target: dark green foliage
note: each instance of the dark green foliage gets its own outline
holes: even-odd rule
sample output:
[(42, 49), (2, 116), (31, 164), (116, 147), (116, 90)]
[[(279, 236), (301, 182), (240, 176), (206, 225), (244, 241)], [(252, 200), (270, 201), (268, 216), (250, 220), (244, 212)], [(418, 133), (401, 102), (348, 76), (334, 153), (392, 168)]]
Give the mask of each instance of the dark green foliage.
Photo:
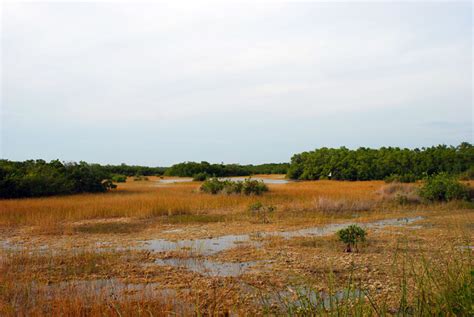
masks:
[(279, 163), (256, 165), (221, 164), (212, 164), (204, 161), (199, 163), (195, 162), (186, 162), (173, 165), (166, 170), (165, 174), (170, 176), (189, 177), (194, 177), (195, 175), (203, 173), (208, 175), (212, 175), (216, 177), (243, 176), (248, 176), (254, 174), (285, 174), (289, 165), (288, 163)]
[(166, 168), (162, 167), (155, 167), (139, 166), (127, 165), (123, 163), (120, 165), (106, 165), (101, 167), (108, 173), (129, 176), (129, 177), (137, 175), (148, 176), (159, 176), (164, 174)]
[(403, 175), (392, 174), (384, 179), (386, 183), (398, 182), (399, 183), (411, 183), (416, 182), (417, 179), (416, 176), (410, 173)]
[(346, 244), (346, 252), (352, 252), (353, 246), (357, 251), (357, 243), (360, 242), (364, 242), (367, 233), (364, 229), (356, 225), (351, 225), (346, 228), (338, 231), (337, 234), (340, 240)]
[(337, 149), (323, 148), (294, 155), (291, 160), (287, 175), (290, 179), (311, 180), (316, 180), (329, 178), (339, 180), (381, 180), (398, 175), (399, 181), (411, 181), (421, 179), (427, 176), (444, 172), (457, 175), (466, 171), (474, 166), (474, 146), (465, 142), (456, 147), (441, 145), (428, 148), (410, 150), (390, 147), (383, 147), (379, 149), (360, 148), (356, 150), (350, 150), (344, 147)]
[(141, 175), (138, 174), (134, 176), (133, 180), (136, 181), (148, 181), (149, 179), (148, 177)]
[(424, 185), (420, 190), (420, 195), (421, 197), (431, 201), (440, 201), (463, 200), (469, 200), (469, 188), (465, 185), (459, 182), (455, 177), (450, 175), (446, 173), (440, 173), (440, 174), (433, 176), (427, 178)]
[(193, 176), (193, 181), (204, 181), (209, 178), (209, 175), (206, 173), (200, 172), (202, 173), (198, 173), (194, 175)]
[(268, 191), (268, 187), (261, 181), (253, 180), (249, 178), (242, 181), (219, 180), (218, 178), (210, 178), (203, 182), (200, 188), (202, 192), (213, 194), (223, 193), (230, 194), (237, 194), (252, 195), (250, 194), (260, 195), (265, 192)]
[(460, 174), (459, 179), (464, 180), (474, 180), (474, 166), (471, 166), (468, 170)]
[(118, 174), (114, 174), (113, 176), (112, 174), (111, 180), (116, 183), (125, 183), (127, 179), (127, 176)]
[(88, 164), (84, 162), (76, 163), (68, 163), (64, 164), (57, 160), (48, 163), (42, 160), (31, 160), (23, 162), (13, 162), (6, 160), (0, 160), (0, 198), (9, 198), (34, 197), (67, 194), (72, 194), (90, 192), (104, 192), (116, 186), (109, 180), (110, 176), (100, 165)]

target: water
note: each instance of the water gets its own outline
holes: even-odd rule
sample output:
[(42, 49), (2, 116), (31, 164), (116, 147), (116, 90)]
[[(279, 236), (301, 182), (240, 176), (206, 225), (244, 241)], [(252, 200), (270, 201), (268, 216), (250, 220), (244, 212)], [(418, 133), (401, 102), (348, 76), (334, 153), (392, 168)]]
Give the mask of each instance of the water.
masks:
[[(289, 180), (285, 179), (264, 178), (259, 177), (251, 177), (252, 180), (254, 180), (262, 181), (266, 184), (286, 184), (290, 182)], [(245, 181), (243, 180), (250, 178), (248, 177), (232, 177), (230, 178), (219, 178), (219, 180), (242, 181)]]
[(182, 267), (190, 271), (198, 273), (202, 275), (211, 276), (232, 277), (239, 276), (252, 267), (257, 263), (256, 261), (244, 262), (217, 262), (204, 259), (196, 258), (170, 258), (166, 259), (157, 259), (154, 263), (163, 266)]
[(183, 240), (173, 241), (162, 239), (152, 240), (146, 241), (144, 245), (139, 248), (157, 252), (162, 252), (180, 250), (185, 250), (191, 253), (207, 256), (215, 254), (219, 252), (233, 248), (242, 243), (249, 242), (251, 237), (248, 235), (227, 235), (213, 238), (209, 238), (190, 240), (189, 239)]
[[(248, 234), (242, 235), (228, 235), (210, 238), (190, 240), (189, 239), (183, 240), (173, 241), (161, 239), (147, 241), (139, 248), (157, 252), (162, 252), (180, 250), (189, 251), (191, 255), (195, 255), (207, 256), (216, 254), (222, 251), (231, 249), (239, 245), (246, 244), (259, 247), (261, 242), (251, 240)], [(253, 266), (256, 262), (226, 262), (222, 263), (200, 258), (177, 258), (159, 259), (154, 263), (164, 266), (183, 267), (189, 270), (203, 275), (222, 276), (237, 276)], [(326, 236), (334, 233), (343, 228), (356, 222), (349, 222), (351, 223), (330, 224), (320, 227), (313, 227), (291, 231), (261, 233), (260, 237), (280, 236), (286, 239), (297, 237), (318, 236)], [(359, 225), (365, 228), (371, 228), (377, 230), (389, 226), (404, 226), (424, 218), (418, 215), (417, 217), (388, 219)]]
[(158, 180), (158, 183), (161, 184), (170, 184), (186, 182), (191, 182), (194, 180), (191, 178), (178, 178), (174, 179), (162, 179)]

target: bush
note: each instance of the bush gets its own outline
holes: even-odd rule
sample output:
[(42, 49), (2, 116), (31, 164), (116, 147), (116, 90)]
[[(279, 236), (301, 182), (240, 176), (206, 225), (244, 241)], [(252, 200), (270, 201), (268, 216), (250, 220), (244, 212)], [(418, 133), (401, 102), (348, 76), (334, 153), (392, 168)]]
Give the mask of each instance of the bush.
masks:
[(204, 181), (200, 188), (201, 191), (212, 194), (224, 193), (229, 194), (239, 194), (252, 195), (250, 194), (260, 195), (264, 192), (268, 191), (268, 187), (261, 181), (253, 180), (249, 178), (243, 181), (238, 181), (236, 182), (228, 180), (222, 180), (222, 181), (217, 178), (211, 178)]
[(396, 174), (392, 174), (384, 179), (385, 182), (388, 183), (396, 182), (401, 183), (411, 183), (416, 182), (417, 179), (415, 175), (411, 174), (406, 174), (400, 175)]
[(427, 178), (423, 186), (420, 190), (420, 196), (430, 201), (441, 201), (464, 200), (469, 200), (469, 188), (465, 185), (461, 183), (454, 177), (445, 173), (440, 173), (440, 174)]
[(203, 173), (198, 173), (193, 175), (193, 181), (204, 181), (209, 178), (209, 175), (207, 173), (201, 172)]
[(263, 223), (268, 223), (270, 222), (269, 217), (269, 215), (273, 213), (276, 209), (276, 207), (272, 205), (265, 205), (260, 202), (256, 202), (256, 203), (251, 204), (248, 209), (252, 214), (256, 216), (259, 221)]
[(461, 174), (460, 173), (459, 179), (462, 180), (474, 180), (474, 166), (472, 167), (471, 167), (466, 171)]
[(225, 183), (225, 181), (220, 181), (219, 179), (215, 178), (210, 178), (203, 182), (203, 183), (200, 188), (200, 190), (206, 193), (215, 194), (219, 193), (219, 192), (223, 191)]
[(136, 175), (133, 180), (136, 181), (147, 181), (149, 180), (148, 177), (141, 175)]
[(353, 248), (355, 248), (357, 252), (358, 250), (357, 242), (364, 242), (367, 234), (365, 230), (362, 228), (356, 225), (351, 225), (346, 228), (338, 231), (337, 234), (339, 238), (342, 242), (346, 243), (346, 247), (345, 251), (348, 252), (352, 252)]
[(113, 176), (112, 174), (111, 180), (116, 183), (125, 183), (127, 179), (127, 176), (118, 174), (114, 174)]

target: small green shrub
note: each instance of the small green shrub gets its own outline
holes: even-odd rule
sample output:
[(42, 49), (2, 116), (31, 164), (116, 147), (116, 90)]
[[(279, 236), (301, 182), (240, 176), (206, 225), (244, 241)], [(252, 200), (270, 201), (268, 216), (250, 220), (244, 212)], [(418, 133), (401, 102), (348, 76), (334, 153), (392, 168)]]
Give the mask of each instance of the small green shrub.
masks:
[(207, 173), (201, 172), (203, 173), (198, 173), (193, 175), (193, 181), (204, 181), (209, 178), (209, 175)]
[(460, 173), (459, 179), (462, 180), (474, 180), (474, 166), (472, 167), (471, 167), (466, 171), (461, 174)]
[(141, 175), (136, 175), (133, 180), (136, 181), (147, 181), (149, 180), (148, 177)]
[(367, 234), (365, 230), (362, 228), (356, 225), (351, 225), (346, 228), (342, 229), (337, 232), (337, 236), (338, 236), (340, 240), (346, 244), (346, 248), (345, 251), (348, 252), (352, 252), (352, 251), (354, 247), (357, 252), (358, 250), (357, 242), (364, 242)]
[(220, 180), (217, 178), (211, 178), (204, 181), (200, 188), (202, 192), (213, 194), (224, 193), (229, 194), (260, 195), (264, 192), (268, 191), (268, 187), (261, 181), (253, 180), (249, 178), (243, 181), (238, 181), (236, 182), (228, 180)]
[(469, 200), (469, 187), (461, 183), (454, 177), (448, 174), (444, 173), (440, 173), (440, 174), (432, 176), (426, 179), (425, 183), (420, 190), (420, 195), (421, 197), (430, 201), (441, 201), (464, 200)]
[(396, 182), (399, 183), (411, 183), (416, 182), (417, 179), (415, 175), (411, 174), (406, 174), (400, 175), (396, 174), (392, 174), (384, 179), (385, 182), (388, 183)]
[(125, 183), (127, 179), (127, 176), (118, 174), (114, 174), (113, 176), (112, 174), (111, 180), (116, 183)]
[(263, 223), (268, 223), (270, 222), (269, 217), (269, 215), (273, 213), (276, 209), (276, 207), (272, 205), (265, 205), (260, 202), (256, 202), (252, 204), (248, 207), (248, 209), (252, 215), (256, 216), (259, 221)]
[(220, 181), (219, 179), (215, 178), (211, 178), (204, 181), (200, 188), (200, 190), (206, 193), (215, 194), (219, 193), (219, 192), (223, 191), (225, 184), (226, 181)]
[(267, 186), (263, 181), (253, 180), (249, 178), (247, 180), (246, 178), (242, 184), (243, 185), (241, 191), (246, 195), (254, 194), (259, 195), (269, 190)]

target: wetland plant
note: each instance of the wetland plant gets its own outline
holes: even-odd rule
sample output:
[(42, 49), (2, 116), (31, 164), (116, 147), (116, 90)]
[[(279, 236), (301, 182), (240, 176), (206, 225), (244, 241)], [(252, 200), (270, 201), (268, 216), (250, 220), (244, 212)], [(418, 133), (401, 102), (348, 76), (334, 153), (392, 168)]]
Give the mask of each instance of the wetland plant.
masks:
[(199, 173), (195, 174), (193, 176), (193, 181), (204, 181), (210, 177), (210, 175), (204, 172)]
[(276, 209), (276, 207), (272, 205), (265, 205), (260, 202), (256, 202), (252, 204), (251, 204), (248, 209), (251, 213), (253, 215), (261, 222), (264, 223), (270, 223), (269, 217)]
[(429, 201), (441, 201), (464, 200), (469, 200), (470, 192), (469, 187), (465, 185), (460, 182), (454, 177), (445, 173), (441, 173), (427, 178), (425, 183), (420, 190), (420, 196), (425, 199)]
[(337, 234), (340, 240), (346, 244), (346, 248), (345, 251), (347, 252), (351, 252), (354, 248), (358, 253), (358, 245), (356, 245), (360, 242), (364, 242), (366, 237), (367, 233), (364, 229), (356, 225), (351, 225), (346, 228), (342, 229), (337, 232)]

